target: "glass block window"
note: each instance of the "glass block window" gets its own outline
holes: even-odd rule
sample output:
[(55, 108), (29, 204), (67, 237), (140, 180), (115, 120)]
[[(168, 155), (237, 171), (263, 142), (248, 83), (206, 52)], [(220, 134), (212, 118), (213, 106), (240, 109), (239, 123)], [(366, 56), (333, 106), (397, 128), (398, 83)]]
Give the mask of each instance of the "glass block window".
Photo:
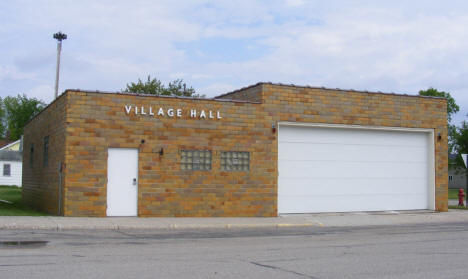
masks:
[(221, 153), (221, 170), (224, 171), (249, 171), (250, 161), (250, 153), (248, 152), (236, 151), (224, 151), (222, 152)]
[(3, 176), (11, 176), (11, 165), (9, 164), (4, 164), (3, 167)]
[(210, 150), (181, 150), (181, 170), (199, 170), (204, 171), (211, 170), (212, 154)]

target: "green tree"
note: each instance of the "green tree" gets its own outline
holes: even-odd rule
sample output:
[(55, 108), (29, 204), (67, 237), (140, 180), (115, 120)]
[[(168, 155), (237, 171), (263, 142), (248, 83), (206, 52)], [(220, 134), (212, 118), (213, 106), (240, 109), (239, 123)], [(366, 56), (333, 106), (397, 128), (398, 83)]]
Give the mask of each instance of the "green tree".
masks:
[(162, 95), (169, 96), (180, 96), (198, 98), (203, 98), (206, 96), (197, 94), (193, 88), (186, 86), (182, 79), (177, 79), (171, 82), (166, 86), (159, 80), (155, 78), (151, 78), (148, 74), (147, 80), (144, 82), (140, 79), (136, 82), (132, 82), (126, 85), (126, 88), (121, 91), (128, 92), (144, 94)]
[(448, 92), (440, 91), (431, 87), (426, 90), (420, 90), (418, 95), (424, 96), (441, 97), (447, 99), (447, 117), (448, 139), (448, 144), (449, 144), (448, 148), (450, 153), (454, 152), (455, 139), (455, 135), (457, 131), (456, 125), (451, 124), (452, 116), (453, 114), (457, 113), (460, 109), (455, 100)]
[(0, 97), (0, 137), (2, 137), (5, 133), (5, 126), (6, 128), (5, 121), (5, 110), (3, 105), (3, 101)]
[(23, 94), (16, 97), (9, 96), (3, 99), (3, 104), (5, 111), (5, 121), (7, 125), (8, 140), (16, 140), (20, 138), (23, 133), (23, 129), (25, 125), (31, 118), (42, 110), (46, 105), (45, 103), (35, 98), (28, 98)]
[(458, 112), (460, 109), (455, 100), (448, 92), (440, 91), (431, 87), (432, 88), (430, 88), (426, 90), (421, 90), (419, 91), (419, 95), (424, 96), (429, 96), (446, 98), (447, 100), (447, 115), (448, 123), (450, 123), (452, 119), (452, 115)]
[(456, 127), (454, 137), (454, 152), (458, 155), (455, 160), (455, 165), (459, 167), (465, 168), (462, 158), (459, 154), (468, 154), (468, 123), (467, 121), (463, 121), (460, 127)]

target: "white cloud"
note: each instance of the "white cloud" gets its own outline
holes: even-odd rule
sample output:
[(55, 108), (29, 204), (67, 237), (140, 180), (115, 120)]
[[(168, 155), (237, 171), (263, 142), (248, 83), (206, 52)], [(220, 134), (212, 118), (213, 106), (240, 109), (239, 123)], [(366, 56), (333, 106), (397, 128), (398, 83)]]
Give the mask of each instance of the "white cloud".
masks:
[(0, 65), (0, 82), (7, 80), (15, 80), (30, 79), (34, 79), (36, 74), (19, 71), (14, 65), (6, 65), (4, 66)]
[[(284, 1), (211, 1), (199, 0), (179, 2), (169, 1), (57, 1), (9, 1), (0, 12), (0, 35), (5, 42), (0, 48), (3, 54), (0, 58), (0, 88), (2, 96), (16, 91), (45, 97), (53, 86), (55, 71), (55, 43), (50, 34), (60, 30), (68, 33), (69, 39), (64, 42), (60, 88), (77, 88), (107, 90), (120, 90), (128, 82), (151, 75), (167, 82), (180, 77), (202, 94), (215, 95), (261, 81), (266, 81), (394, 92), (413, 93), (431, 86), (452, 93), (461, 106), (464, 114), (468, 113), (468, 56), (466, 52), (468, 45), (468, 14), (464, 12), (468, 7), (464, 1), (453, 1), (450, 5), (436, 1), (359, 1), (355, 2), (290, 0)], [(210, 60), (210, 46), (195, 44), (206, 39), (239, 41), (235, 47), (244, 47), (257, 55), (235, 62), (220, 59)], [(226, 53), (225, 57), (229, 55), (228, 49), (221, 44), (217, 48)]]
[(304, 5), (306, 1), (304, 0), (286, 0), (285, 2), (287, 6), (297, 7), (300, 6)]
[(208, 86), (200, 88), (200, 89), (196, 91), (201, 94), (205, 94), (208, 97), (213, 97), (238, 89), (238, 87), (234, 85), (230, 84), (218, 83), (213, 83)]
[[(54, 98), (55, 90), (53, 86), (49, 85), (42, 84), (36, 86), (32, 88), (27, 92), (24, 94), (30, 98), (37, 98), (37, 99), (45, 101), (47, 103), (51, 102)], [(60, 90), (59, 95), (61, 91)]]

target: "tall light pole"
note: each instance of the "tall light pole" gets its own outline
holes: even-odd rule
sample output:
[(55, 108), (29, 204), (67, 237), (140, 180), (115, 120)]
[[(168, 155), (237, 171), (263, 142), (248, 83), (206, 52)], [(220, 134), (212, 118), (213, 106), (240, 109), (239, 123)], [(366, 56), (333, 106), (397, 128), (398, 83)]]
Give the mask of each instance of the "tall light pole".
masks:
[(63, 40), (67, 39), (67, 35), (60, 32), (53, 34), (53, 38), (56, 39), (57, 39), (58, 43), (57, 44), (57, 57), (56, 72), (55, 91), (55, 99), (57, 98), (58, 94), (59, 75), (60, 61), (61, 48), (62, 44), (62, 40)]

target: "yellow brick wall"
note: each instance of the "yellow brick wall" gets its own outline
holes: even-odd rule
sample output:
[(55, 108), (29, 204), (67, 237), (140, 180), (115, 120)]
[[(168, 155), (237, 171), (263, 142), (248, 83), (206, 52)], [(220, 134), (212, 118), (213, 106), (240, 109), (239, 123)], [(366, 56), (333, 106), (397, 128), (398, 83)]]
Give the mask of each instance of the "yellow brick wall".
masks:
[[(60, 165), (64, 163), (65, 159), (65, 124), (67, 96), (63, 95), (57, 99), (25, 126), (23, 140), (22, 189), (23, 201), (33, 207), (54, 215), (62, 214), (60, 206), (64, 204), (59, 201), (61, 193), (60, 185), (64, 180), (60, 173)], [(44, 137), (49, 136), (48, 163), (46, 167), (43, 162)], [(34, 146), (33, 159), (33, 164), (30, 160), (31, 154), (30, 150), (32, 145)]]
[(233, 100), (241, 100), (255, 102), (262, 102), (263, 98), (262, 92), (262, 86), (258, 86), (258, 83), (257, 85), (251, 86), (230, 92), (216, 97), (216, 99)]
[[(268, 84), (261, 84), (263, 95), (263, 105), (272, 122), (284, 121), (293, 122), (339, 124), (392, 127), (419, 128), (434, 129), (435, 157), (435, 167), (436, 171), (435, 184), (435, 196), (436, 210), (447, 211), (448, 207), (448, 163), (446, 105), (446, 99), (402, 95), (325, 89)], [(277, 143), (275, 137), (274, 152), (277, 152)], [(437, 139), (439, 132), (442, 140)]]
[[(61, 107), (50, 107), (27, 126), (28, 136), (35, 142), (43, 135), (34, 135), (51, 121), (45, 119), (46, 115), (56, 115), (57, 119), (64, 122), (62, 134), (67, 139), (65, 151), (57, 150), (56, 158), (63, 156), (66, 163), (64, 186), (64, 212), (66, 216), (106, 216), (107, 150), (112, 147), (139, 148), (138, 216), (277, 216), (277, 134), (272, 131), (272, 125), (284, 121), (435, 129), (434, 136), (441, 132), (442, 140), (435, 139), (436, 183), (436, 206), (439, 211), (447, 210), (447, 140), (445, 100), (432, 98), (311, 88), (268, 84), (259, 84), (221, 97), (224, 100), (196, 100), (177, 98), (74, 91), (67, 91), (66, 96), (60, 103), (66, 104), (66, 118), (55, 110), (65, 112)], [(207, 149), (212, 151), (212, 171), (185, 171), (180, 168), (180, 153), (182, 149)], [(222, 172), (220, 166), (220, 151), (250, 151), (250, 172)], [(125, 105), (159, 108), (181, 108), (185, 113), (181, 118), (153, 117), (126, 113)], [(187, 113), (189, 109), (220, 111), (222, 119), (193, 119)], [(30, 190), (37, 185), (48, 185), (38, 173), (26, 172)], [(57, 198), (37, 195), (40, 204), (53, 203)], [(238, 101), (226, 101), (230, 96)], [(157, 153), (164, 148), (164, 156)]]
[[(237, 102), (148, 97), (117, 94), (107, 94), (76, 92), (68, 92), (69, 98), (66, 159), (67, 163), (65, 216), (106, 216), (106, 206), (107, 149), (111, 147), (132, 148), (139, 148), (139, 195), (138, 212), (139, 216), (276, 216), (276, 178), (273, 163), (276, 159), (272, 153), (274, 136), (268, 123), (262, 120), (266, 117), (260, 104)], [(212, 151), (212, 171), (190, 171), (180, 170), (180, 153), (181, 149), (207, 149)], [(249, 151), (251, 155), (250, 172), (224, 172), (220, 170), (220, 151)], [(126, 115), (125, 105), (159, 108), (182, 108), (185, 114), (180, 118), (157, 117)], [(192, 119), (187, 113), (188, 109), (220, 111), (222, 119)], [(162, 147), (165, 155), (157, 154)]]

